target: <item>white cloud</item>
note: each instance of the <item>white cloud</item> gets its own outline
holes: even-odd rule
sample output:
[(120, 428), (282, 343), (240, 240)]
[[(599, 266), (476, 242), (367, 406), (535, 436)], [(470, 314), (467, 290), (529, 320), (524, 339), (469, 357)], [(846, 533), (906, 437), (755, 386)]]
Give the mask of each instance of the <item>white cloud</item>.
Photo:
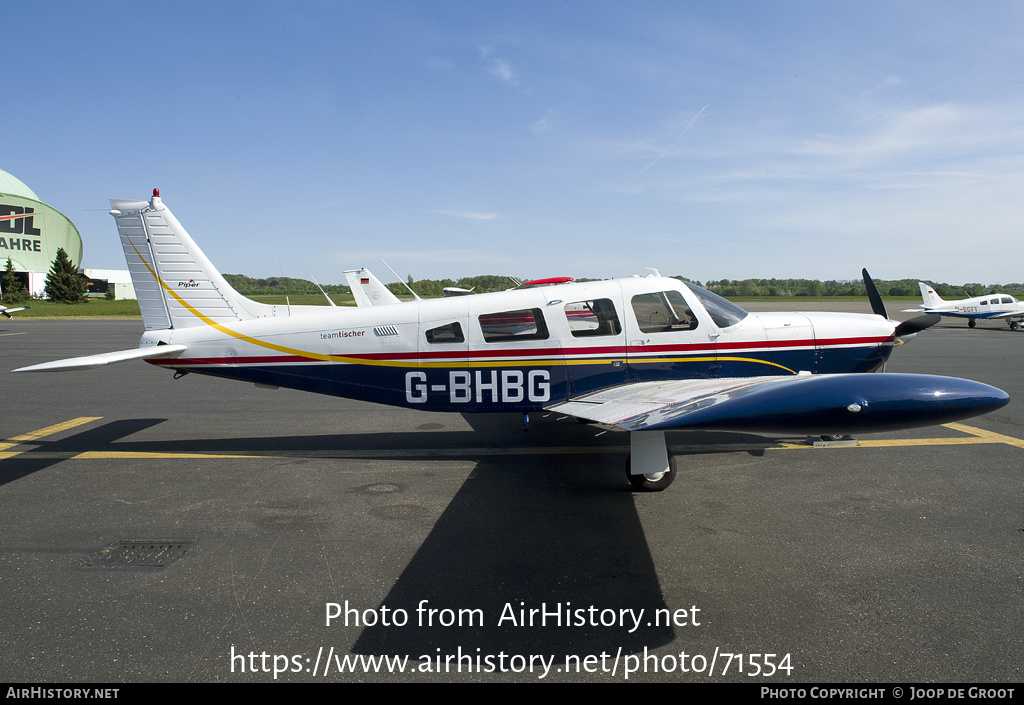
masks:
[(515, 80), (515, 75), (508, 63), (500, 59), (496, 59), (490, 69), (490, 73), (503, 82), (508, 83), (513, 83)]
[(468, 211), (436, 210), (433, 213), (461, 218), (479, 220), (496, 220), (499, 216), (495, 213), (480, 213)]
[(542, 118), (538, 120), (531, 125), (531, 131), (535, 134), (542, 134), (551, 132), (554, 128), (553, 121), (555, 111), (551, 109), (548, 109)]
[(338, 263), (350, 266), (363, 262), (386, 260), (392, 263), (412, 261), (423, 263), (462, 264), (462, 263), (486, 265), (503, 264), (512, 261), (509, 257), (492, 252), (462, 249), (453, 250), (405, 250), (349, 251), (329, 253), (328, 258), (334, 263)]

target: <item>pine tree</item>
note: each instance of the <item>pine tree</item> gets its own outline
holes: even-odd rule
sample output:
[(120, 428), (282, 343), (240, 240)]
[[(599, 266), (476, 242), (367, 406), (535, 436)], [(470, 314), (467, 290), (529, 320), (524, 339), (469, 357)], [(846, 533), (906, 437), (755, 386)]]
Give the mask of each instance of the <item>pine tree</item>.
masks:
[(47, 296), (50, 300), (61, 303), (77, 303), (84, 302), (87, 285), (86, 279), (78, 273), (76, 268), (63, 248), (59, 248), (50, 271), (47, 276), (44, 289)]
[(24, 300), (25, 296), (18, 279), (14, 272), (13, 262), (8, 257), (5, 271), (0, 282), (0, 290), (2, 290), (2, 298), (5, 304), (10, 304), (17, 303)]

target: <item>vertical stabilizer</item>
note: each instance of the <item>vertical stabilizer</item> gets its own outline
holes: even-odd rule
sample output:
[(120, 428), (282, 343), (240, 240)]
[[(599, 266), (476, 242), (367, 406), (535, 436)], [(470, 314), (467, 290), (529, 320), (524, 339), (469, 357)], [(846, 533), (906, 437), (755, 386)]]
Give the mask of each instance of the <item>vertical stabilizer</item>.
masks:
[(378, 279), (367, 269), (363, 268), (358, 270), (348, 270), (344, 272), (348, 284), (358, 307), (366, 307), (399, 304), (403, 302), (394, 294)]
[(227, 283), (160, 199), (159, 190), (155, 189), (151, 201), (111, 200), (111, 215), (115, 218), (146, 330), (190, 327), (215, 323), (225, 323), (271, 315), (273, 307), (251, 301), (240, 295)]
[(937, 294), (932, 286), (924, 282), (919, 282), (919, 286), (925, 308), (935, 308), (941, 306), (945, 301)]

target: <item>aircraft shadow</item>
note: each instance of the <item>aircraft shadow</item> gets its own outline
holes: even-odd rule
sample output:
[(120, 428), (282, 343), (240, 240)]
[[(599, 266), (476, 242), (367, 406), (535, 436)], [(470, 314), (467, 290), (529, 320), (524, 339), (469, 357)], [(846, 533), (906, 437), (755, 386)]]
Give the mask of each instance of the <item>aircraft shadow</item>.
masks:
[[(380, 605), (408, 611), (410, 624), (400, 629), (381, 626), (365, 627), (352, 649), (358, 654), (400, 654), (419, 659), (452, 656), (473, 659), (489, 655), (544, 654), (555, 657), (555, 668), (567, 657), (637, 652), (671, 643), (676, 634), (668, 621), (656, 622), (657, 611), (668, 612), (636, 505), (624, 477), (624, 452), (589, 455), (531, 455), (482, 458)], [(591, 443), (625, 446), (625, 434), (595, 435), (595, 429), (572, 422), (531, 424), (530, 442), (535, 448), (556, 440), (563, 445), (574, 437), (589, 438)], [(476, 432), (492, 438), (496, 425), (510, 423), (507, 416), (465, 416)], [(639, 628), (625, 610), (642, 611)]]
[[(0, 475), (0, 486), (15, 481), (64, 461), (67, 454), (98, 450), (110, 450), (113, 443), (166, 421), (166, 419), (125, 419), (109, 422), (93, 428), (86, 429), (62, 439), (54, 441), (42, 439), (26, 443), (31, 449), (18, 455), (3, 460), (3, 471)], [(15, 447), (15, 451), (23, 449)], [(123, 449), (119, 443), (118, 449)]]
[[(676, 633), (666, 617), (671, 608), (665, 601), (635, 501), (624, 477), (626, 434), (602, 432), (567, 419), (534, 421), (526, 434), (518, 430), (519, 416), (466, 416), (473, 430), (441, 433), (383, 433), (143, 441), (122, 440), (161, 423), (166, 419), (130, 419), (113, 421), (54, 442), (37, 441), (33, 450), (4, 461), (3, 484), (63, 461), (67, 455), (83, 451), (316, 453), (377, 457), (380, 451), (405, 449), (408, 460), (436, 460), (435, 451), (463, 448), (477, 464), (380, 604), (391, 610), (404, 609), (411, 618), (405, 627), (364, 627), (353, 647), (353, 653), (403, 655), (416, 659), (462, 655), (474, 661), (487, 656), (545, 654), (564, 664), (564, 657), (638, 652), (673, 642)], [(741, 434), (669, 434), (671, 443), (765, 442), (764, 437)], [(574, 453), (572, 447), (606, 447), (609, 452)], [(502, 452), (518, 447), (532, 451), (509, 455)]]
[[(400, 629), (379, 626), (365, 627), (354, 646), (354, 654), (403, 654), (415, 659), (463, 655), (473, 659), (504, 654), (555, 654), (557, 665), (568, 655), (615, 654), (620, 647), (627, 653), (668, 643), (675, 637), (672, 627), (653, 625), (653, 610), (666, 608), (641, 522), (623, 477), (624, 454), (608, 453), (595, 455), (530, 455), (481, 458), (381, 604), (393, 609), (402, 608), (410, 615), (410, 624)], [(644, 609), (642, 626), (629, 633), (635, 624), (627, 615), (628, 627), (620, 626), (620, 611)], [(476, 430), (492, 429), (509, 418), (466, 417)], [(544, 445), (547, 429), (534, 427), (538, 432), (530, 441)], [(569, 429), (569, 435), (593, 433), (588, 429)], [(420, 608), (451, 611), (416, 612)]]

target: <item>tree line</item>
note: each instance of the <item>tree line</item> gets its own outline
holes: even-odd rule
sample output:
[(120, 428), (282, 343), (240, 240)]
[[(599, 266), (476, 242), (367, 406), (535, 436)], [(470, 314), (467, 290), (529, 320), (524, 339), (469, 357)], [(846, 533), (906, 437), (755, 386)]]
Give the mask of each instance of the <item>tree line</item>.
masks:
[[(866, 297), (865, 285), (859, 280), (770, 279), (712, 280), (705, 282), (681, 276), (672, 277), (696, 284), (725, 297)], [(394, 282), (386, 285), (396, 296), (409, 296), (407, 286), (424, 298), (441, 297), (444, 288), (457, 287), (479, 293), (502, 291), (515, 287), (519, 280), (503, 275), (482, 275), (452, 279), (430, 279), (416, 280), (410, 275), (405, 284)], [(86, 282), (63, 249), (59, 249), (46, 280), (45, 292), (48, 299), (65, 303), (78, 303), (86, 300)], [(239, 293), (246, 296), (275, 294), (284, 295), (321, 294), (321, 288), (312, 281), (288, 277), (256, 278), (238, 274), (225, 274), (224, 278)], [(951, 299), (979, 296), (997, 292), (1024, 295), (1024, 283), (996, 284), (967, 283), (959, 284), (929, 282), (940, 296)], [(16, 303), (30, 297), (22, 288), (9, 258), (0, 279), (0, 290), (4, 304)], [(884, 296), (920, 296), (918, 279), (883, 280), (873, 279), (879, 291)], [(348, 295), (352, 293), (346, 284), (328, 284), (322, 286), (324, 293), (336, 295)], [(579, 278), (580, 282), (600, 280)]]
[[(704, 282), (676, 274), (673, 278), (702, 286), (725, 297), (866, 297), (866, 291), (862, 280), (771, 279), (711, 280)], [(503, 275), (482, 275), (452, 279), (429, 279), (415, 280), (410, 274), (405, 285), (397, 282), (386, 284), (387, 288), (399, 296), (409, 296), (406, 284), (422, 298), (440, 297), (444, 288), (457, 287), (479, 293), (502, 291), (515, 287), (519, 280)], [(241, 275), (224, 275), (230, 284), (242, 295), (277, 294), (316, 294), (320, 291), (313, 282), (285, 277), (257, 279)], [(945, 298), (964, 298), (999, 292), (1024, 295), (1024, 283), (996, 284), (967, 283), (953, 284), (930, 281), (938, 294)], [(882, 296), (920, 296), (919, 279), (884, 280), (875, 278), (875, 284)], [(350, 294), (349, 286), (342, 285), (323, 285), (324, 290), (329, 294)], [(578, 282), (599, 281), (594, 279), (578, 278)]]
[[(725, 297), (755, 297), (759, 296), (780, 297), (812, 296), (817, 297), (858, 297), (868, 295), (862, 280), (852, 280), (766, 279), (724, 280), (709, 280), (703, 286)], [(944, 298), (965, 298), (999, 292), (1024, 294), (1024, 284), (1020, 283), (984, 285), (980, 283), (953, 284), (930, 281), (936, 292)], [(879, 292), (884, 296), (920, 296), (919, 279), (884, 280), (872, 278)]]

